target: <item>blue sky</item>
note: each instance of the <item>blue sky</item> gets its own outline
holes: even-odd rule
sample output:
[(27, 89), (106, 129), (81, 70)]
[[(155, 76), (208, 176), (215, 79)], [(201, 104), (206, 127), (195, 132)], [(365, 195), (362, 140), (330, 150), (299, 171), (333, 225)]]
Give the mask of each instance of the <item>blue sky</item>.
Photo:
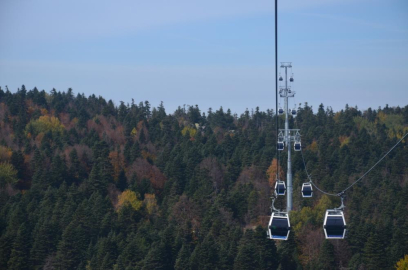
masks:
[[(258, 105), (262, 111), (275, 106), (274, 72), (274, 1), (255, 0), (157, 1), (109, 1), (1, 0), (0, 5), (0, 85), (3, 89), (7, 85), (14, 93), (23, 83), (29, 89), (35, 87), (49, 91), (53, 88), (65, 92), (70, 86), (75, 93), (96, 94), (112, 100), (117, 104), (121, 101), (130, 102), (133, 97), (136, 102), (147, 100), (156, 107), (162, 100), (168, 112), (173, 112), (178, 106), (198, 104), (203, 112), (210, 108), (217, 109), (221, 106), (239, 114)], [(408, 0), (379, 1), (375, 0), (281, 0), (279, 4), (279, 61), (292, 61), (295, 80), (292, 89), (298, 93), (291, 104), (308, 102), (315, 110), (321, 102), (337, 111), (343, 109), (346, 103), (361, 109), (374, 108), (388, 104), (392, 106), (404, 106), (408, 104)]]

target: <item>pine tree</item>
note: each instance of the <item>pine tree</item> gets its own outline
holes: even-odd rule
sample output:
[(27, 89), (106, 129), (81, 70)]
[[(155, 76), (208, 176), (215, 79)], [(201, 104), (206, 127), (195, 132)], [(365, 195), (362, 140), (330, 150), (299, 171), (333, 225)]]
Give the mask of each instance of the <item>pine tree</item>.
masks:
[(152, 247), (146, 257), (144, 263), (142, 270), (146, 270), (155, 269), (159, 270), (163, 269), (168, 269), (171, 267), (167, 258), (165, 244), (161, 242), (154, 245), (152, 245)]
[(323, 244), (320, 251), (318, 261), (318, 268), (321, 269), (337, 269), (335, 262), (334, 246), (332, 245), (330, 241), (326, 240), (324, 240)]
[(364, 262), (368, 269), (383, 269), (386, 267), (387, 263), (387, 258), (385, 255), (384, 257), (385, 251), (383, 247), (383, 243), (379, 240), (379, 236), (374, 233), (372, 233), (368, 239), (364, 248)]
[(177, 256), (177, 258), (174, 267), (174, 269), (179, 270), (190, 269), (190, 263), (189, 259), (191, 255), (191, 253), (189, 247), (186, 245), (184, 243)]
[(27, 224), (23, 223), (19, 228), (14, 242), (12, 248), (10, 258), (7, 263), (8, 269), (20, 269), (24, 270), (25, 269), (29, 269), (30, 264), (29, 263), (29, 257), (30, 239), (30, 235)]

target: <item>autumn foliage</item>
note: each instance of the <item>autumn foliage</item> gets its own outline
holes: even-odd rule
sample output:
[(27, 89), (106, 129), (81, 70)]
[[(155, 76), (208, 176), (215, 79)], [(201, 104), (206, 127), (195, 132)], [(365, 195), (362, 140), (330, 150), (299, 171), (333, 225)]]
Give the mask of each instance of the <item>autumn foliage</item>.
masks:
[(119, 209), (124, 206), (126, 205), (130, 205), (135, 211), (138, 211), (142, 206), (142, 204), (143, 202), (139, 200), (135, 192), (130, 190), (125, 190), (123, 193), (118, 196), (118, 201), (117, 208)]
[(283, 170), (280, 166), (278, 167), (278, 162), (276, 158), (274, 158), (271, 163), (266, 173), (267, 173), (269, 185), (272, 188), (274, 188), (278, 173), (278, 169), (279, 167), (279, 180), (285, 180), (285, 175)]

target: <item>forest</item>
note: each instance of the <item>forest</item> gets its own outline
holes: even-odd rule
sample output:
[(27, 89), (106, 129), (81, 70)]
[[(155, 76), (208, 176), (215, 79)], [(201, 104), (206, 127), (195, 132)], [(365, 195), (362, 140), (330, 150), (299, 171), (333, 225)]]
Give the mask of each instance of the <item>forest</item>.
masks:
[[(289, 241), (267, 240), (266, 229), (271, 213), (271, 199), (278, 169), (282, 180), (286, 177), (286, 153), (281, 151), (278, 163), (276, 147), (276, 116), (282, 128), (285, 116), (277, 116), (272, 109), (261, 111), (258, 107), (238, 115), (222, 108), (203, 111), (196, 105), (180, 107), (172, 113), (166, 112), (163, 102), (154, 107), (147, 101), (115, 104), (95, 95), (74, 94), (73, 90), (61, 91), (27, 90), (24, 85), (16, 91), (0, 88), (0, 269), (237, 269), (395, 269), (396, 265), (408, 264), (408, 235), (408, 139), (403, 140), (383, 161), (360, 182), (347, 191), (345, 201), (345, 215), (348, 233), (345, 240), (325, 240), (322, 226), (325, 209), (340, 206), (340, 199), (325, 195), (315, 190), (313, 198), (301, 198), (301, 185), (308, 180), (301, 154), (295, 151), (292, 156), (294, 190)], [(345, 106), (343, 110), (336, 112), (322, 104), (316, 109), (305, 103), (299, 105), (296, 117), (290, 117), (290, 126), (300, 129), (306, 167), (314, 182), (325, 191), (338, 192), (360, 177), (408, 131), (408, 107), (383, 107), (361, 111), (356, 107)], [(281, 197), (275, 205), (285, 209), (285, 199)]]

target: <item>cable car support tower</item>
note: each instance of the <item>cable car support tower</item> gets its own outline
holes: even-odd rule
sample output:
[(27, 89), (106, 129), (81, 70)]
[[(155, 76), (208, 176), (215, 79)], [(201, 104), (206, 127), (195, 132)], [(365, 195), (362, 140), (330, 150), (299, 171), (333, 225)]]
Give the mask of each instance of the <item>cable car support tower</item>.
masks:
[[(289, 114), (295, 116), (297, 112), (295, 107), (292, 111), (289, 107), (289, 98), (293, 98), (295, 96), (295, 92), (290, 89), (292, 88), (288, 84), (288, 69), (291, 70), (292, 66), (291, 62), (281, 62), (280, 68), (284, 70), (285, 81), (284, 86), (279, 86), (279, 93), (280, 97), (284, 99), (284, 110), (280, 109), (279, 112), (280, 114), (285, 113), (285, 129), (279, 129), (278, 142), (278, 150), (284, 150), (281, 148), (279, 149), (279, 141), (283, 142), (286, 145), (288, 154), (287, 165), (287, 210), (288, 214), (292, 210), (293, 202), (292, 194), (293, 195), (292, 173), (291, 150), (291, 143), (294, 142), (294, 147), (295, 151), (301, 151), (300, 138), (300, 129), (289, 129)], [(290, 76), (289, 81), (291, 83), (294, 81), (293, 72)], [(279, 81), (283, 81), (282, 76), (279, 76)]]

